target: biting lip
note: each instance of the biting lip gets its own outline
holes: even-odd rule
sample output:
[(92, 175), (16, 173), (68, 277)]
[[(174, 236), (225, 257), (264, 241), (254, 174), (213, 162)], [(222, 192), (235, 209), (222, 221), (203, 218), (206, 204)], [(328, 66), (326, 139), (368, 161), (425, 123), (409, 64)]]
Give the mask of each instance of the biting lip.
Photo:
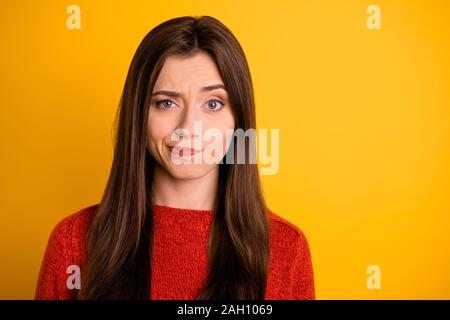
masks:
[(188, 147), (185, 147), (175, 146), (171, 148), (171, 153), (176, 155), (180, 157), (187, 156), (191, 156), (203, 151), (202, 149), (196, 149)]

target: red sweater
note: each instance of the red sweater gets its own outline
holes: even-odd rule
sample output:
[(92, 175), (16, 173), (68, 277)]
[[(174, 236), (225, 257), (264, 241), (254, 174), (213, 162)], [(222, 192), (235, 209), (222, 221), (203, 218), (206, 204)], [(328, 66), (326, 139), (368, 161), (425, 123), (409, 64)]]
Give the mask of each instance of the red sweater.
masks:
[[(153, 205), (154, 223), (154, 250), (151, 262), (152, 271), (151, 278), (151, 299), (165, 299), (193, 300), (206, 280), (207, 270), (207, 246), (208, 232), (212, 219), (212, 211), (185, 209)], [(314, 279), (310, 252), (307, 240), (300, 229), (269, 210), (270, 233), (270, 256), (265, 300), (284, 299), (288, 300), (315, 299)], [(57, 224), (50, 236), (41, 266), (34, 299), (76, 299), (78, 289), (69, 289), (66, 283), (69, 276), (73, 274), (73, 269), (67, 272), (67, 266), (79, 265), (81, 278), (87, 258), (85, 248), (85, 238), (97, 204), (83, 209), (65, 218)]]

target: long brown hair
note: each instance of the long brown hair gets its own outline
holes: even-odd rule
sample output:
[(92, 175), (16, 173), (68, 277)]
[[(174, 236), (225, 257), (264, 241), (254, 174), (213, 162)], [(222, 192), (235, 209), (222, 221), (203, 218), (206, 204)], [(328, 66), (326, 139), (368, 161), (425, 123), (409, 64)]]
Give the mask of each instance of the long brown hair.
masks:
[[(147, 121), (151, 92), (165, 59), (170, 55), (190, 55), (202, 50), (210, 55), (216, 63), (229, 96), (237, 128), (245, 130), (256, 127), (253, 87), (249, 68), (242, 48), (229, 29), (218, 20), (209, 16), (195, 17), (179, 17), (164, 22), (154, 28), (145, 36), (133, 57), (125, 83), (115, 123), (116, 129), (114, 156), (110, 174), (103, 196), (98, 206), (88, 233), (87, 244), (88, 260), (82, 275), (82, 284), (77, 298), (84, 299), (148, 299), (151, 291), (151, 264), (153, 225), (151, 197), (151, 184), (154, 162), (147, 148)], [(203, 288), (198, 294), (197, 299), (264, 299), (266, 286), (269, 256), (269, 239), (267, 211), (261, 189), (257, 166), (247, 161), (243, 164), (232, 164), (224, 162), (219, 169), (219, 182), (208, 246), (208, 276)], [(250, 147), (246, 140), (246, 154), (248, 158)]]

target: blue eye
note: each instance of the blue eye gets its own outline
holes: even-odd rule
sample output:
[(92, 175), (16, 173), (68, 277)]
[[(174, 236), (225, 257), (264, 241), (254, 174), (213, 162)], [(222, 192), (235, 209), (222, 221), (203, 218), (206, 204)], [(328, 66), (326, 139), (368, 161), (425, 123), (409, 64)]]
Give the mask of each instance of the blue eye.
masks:
[(161, 108), (165, 108), (167, 109), (172, 107), (173, 105), (173, 101), (169, 100), (165, 99), (167, 100), (161, 100), (156, 102), (156, 105)]
[(216, 100), (212, 100), (208, 101), (208, 109), (212, 111), (216, 111), (222, 108), (223, 106), (223, 105), (220, 101)]

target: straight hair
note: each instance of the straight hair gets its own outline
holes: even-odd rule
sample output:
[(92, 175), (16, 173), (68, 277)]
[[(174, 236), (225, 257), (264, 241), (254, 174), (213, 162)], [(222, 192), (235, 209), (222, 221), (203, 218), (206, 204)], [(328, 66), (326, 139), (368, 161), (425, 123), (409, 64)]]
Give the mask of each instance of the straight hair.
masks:
[[(190, 56), (200, 51), (208, 53), (216, 64), (228, 93), (237, 128), (245, 130), (256, 127), (253, 86), (249, 69), (245, 55), (238, 41), (227, 27), (215, 18), (208, 16), (194, 17), (186, 16), (172, 19), (159, 24), (146, 35), (135, 52), (127, 75), (115, 121), (114, 155), (110, 173), (103, 196), (97, 208), (88, 232), (86, 246), (88, 259), (82, 275), (81, 289), (78, 294), (78, 299), (149, 299), (151, 292), (151, 265), (153, 226), (151, 194), (152, 174), (155, 162), (147, 148), (148, 115), (151, 96), (155, 82), (166, 59), (172, 55)], [(240, 299), (259, 300), (264, 299), (266, 287), (269, 256), (269, 239), (267, 210), (262, 193), (257, 164), (246, 162), (242, 164), (228, 164), (224, 161), (219, 166), (219, 183), (208, 240), (208, 275), (203, 287), (195, 298), (203, 300), (219, 300)]]

